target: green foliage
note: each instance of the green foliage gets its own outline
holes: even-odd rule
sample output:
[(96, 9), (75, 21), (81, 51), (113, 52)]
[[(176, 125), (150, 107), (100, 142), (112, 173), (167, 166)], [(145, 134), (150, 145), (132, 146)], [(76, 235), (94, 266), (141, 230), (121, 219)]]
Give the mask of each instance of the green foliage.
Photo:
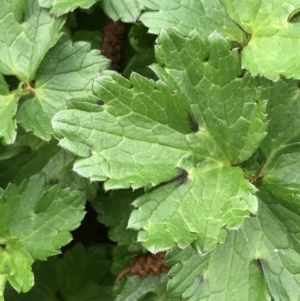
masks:
[[(173, 31), (163, 31), (158, 39), (157, 56), (159, 61), (166, 57), (165, 49), (172, 53), (172, 58), (162, 70), (157, 65), (155, 69), (162, 83), (150, 81), (138, 75), (131, 75), (130, 82), (118, 76), (105, 73), (94, 83), (94, 92), (105, 104), (91, 112), (90, 105), (98, 106), (96, 100), (87, 99), (88, 111), (75, 99), (69, 111), (62, 110), (55, 117), (52, 124), (61, 146), (80, 156), (87, 157), (76, 162), (74, 167), (79, 174), (92, 179), (105, 180), (105, 188), (137, 188), (173, 180), (173, 182), (156, 189), (142, 197), (134, 203), (140, 210), (134, 211), (129, 221), (129, 226), (137, 230), (141, 229), (138, 240), (143, 241), (146, 248), (152, 251), (162, 251), (176, 245), (184, 247), (193, 242), (200, 252), (208, 252), (216, 243), (224, 240), (226, 232), (222, 227), (226, 226), (230, 228), (240, 225), (249, 212), (256, 213), (257, 205), (254, 195), (255, 188), (244, 180), (242, 170), (227, 165), (235, 165), (251, 157), (265, 135), (264, 112), (264, 104), (256, 99), (255, 82), (248, 74), (239, 79), (239, 65), (237, 53), (229, 50), (229, 44), (219, 35), (212, 35), (207, 44), (194, 32), (187, 38), (182, 38)], [(189, 60), (199, 61), (197, 73)], [(230, 110), (237, 102), (240, 110)], [(193, 217), (190, 208), (200, 212)], [(181, 88), (180, 81), (185, 82), (185, 88)], [(193, 53), (192, 49), (198, 49), (198, 53)], [(176, 90), (175, 94), (168, 87)], [(223, 64), (219, 64), (221, 57)]]
[(128, 22), (130, 23), (135, 22), (138, 18), (140, 14), (142, 9), (144, 9), (144, 6), (142, 1), (138, 0), (102, 0), (101, 3), (102, 7), (104, 11), (111, 19), (115, 20), (115, 21), (120, 19), (124, 22)]
[[(300, 228), (300, 137), (299, 40), (299, 3), (295, 0), (286, 1), (168, 0), (0, 0), (0, 300), (27, 300), (188, 301), (258, 301), (297, 301), (300, 294)], [(88, 199), (97, 213), (97, 221), (108, 229), (108, 238), (101, 233), (87, 245), (78, 242), (78, 234), (74, 231), (75, 247), (66, 246), (72, 239), (71, 230), (84, 229), (85, 204)], [(140, 266), (134, 258), (146, 253), (166, 251), (165, 262), (171, 268), (169, 273), (154, 273), (145, 261)], [(110, 61), (100, 53), (100, 48), (120, 62), (120, 73), (109, 69)], [(114, 27), (107, 17), (127, 23)], [(117, 29), (125, 32), (123, 40), (113, 34)], [(97, 229), (89, 228), (82, 236), (89, 236)]]
[(115, 301), (180, 301), (182, 298), (170, 298), (165, 295), (167, 278), (165, 274), (162, 274), (158, 276), (150, 276), (142, 278), (141, 277), (133, 276), (125, 280), (125, 279), (115, 285), (114, 292), (115, 297), (116, 295)]
[(62, 258), (56, 257), (52, 257), (47, 261), (37, 262), (33, 265), (33, 269), (36, 279), (36, 284), (28, 294), (18, 294), (13, 290), (8, 288), (6, 292), (6, 300), (18, 301), (37, 300), (41, 301), (52, 300), (94, 301), (99, 300), (108, 301), (112, 301), (112, 286), (114, 279), (110, 272), (110, 262), (109, 258), (111, 247), (106, 245), (95, 245), (85, 249), (81, 244), (78, 244), (70, 250), (67, 250)]
[(9, 281), (12, 286), (18, 291), (27, 292), (33, 285), (33, 276), (31, 268), (34, 259), (44, 260), (48, 257), (59, 253), (59, 248), (70, 242), (71, 238), (69, 231), (74, 230), (78, 226), (84, 215), (84, 196), (81, 192), (67, 188), (62, 190), (58, 184), (47, 189), (45, 185), (45, 176), (37, 174), (28, 180), (25, 180), (19, 187), (13, 184), (9, 185), (6, 190), (1, 192), (0, 207), (1, 220), (0, 223), (1, 263), (0, 267), (1, 281), (1, 289), (0, 296), (3, 296), (4, 282)]
[(299, 55), (297, 51), (292, 51), (300, 45), (300, 39), (299, 35), (300, 23), (293, 23), (293, 16), (299, 12), (299, 4), (298, 0), (288, 1), (273, 0), (271, 6), (269, 0), (257, 0), (249, 2), (245, 0), (222, 0), (227, 11), (231, 18), (235, 20), (245, 32), (251, 36), (249, 41), (242, 53), (242, 58), (243, 66), (251, 71), (253, 75), (261, 74), (268, 78), (276, 80), (282, 75), (288, 77), (300, 78), (300, 74), (298, 65), (294, 63), (299, 61)]
[(69, 1), (63, 0), (39, 0), (39, 3), (41, 7), (47, 8), (51, 8), (50, 11), (51, 14), (60, 15), (64, 14), (68, 12), (72, 11), (78, 7), (84, 8), (88, 8), (92, 6), (97, 0), (67, 0)]

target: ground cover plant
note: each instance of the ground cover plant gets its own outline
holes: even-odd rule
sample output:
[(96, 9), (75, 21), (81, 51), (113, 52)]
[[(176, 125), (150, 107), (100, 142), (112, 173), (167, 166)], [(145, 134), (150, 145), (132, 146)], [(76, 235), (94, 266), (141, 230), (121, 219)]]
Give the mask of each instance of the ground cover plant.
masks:
[(0, 0), (0, 300), (40, 300), (197, 301), (258, 301), (299, 301), (300, 289), (300, 84), (300, 46), (299, 1), (189, 0)]

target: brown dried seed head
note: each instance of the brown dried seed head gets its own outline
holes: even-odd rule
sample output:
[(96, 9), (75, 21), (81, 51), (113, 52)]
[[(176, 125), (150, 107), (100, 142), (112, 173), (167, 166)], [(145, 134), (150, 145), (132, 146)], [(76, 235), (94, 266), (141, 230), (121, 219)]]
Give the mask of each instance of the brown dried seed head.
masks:
[(123, 278), (127, 273), (130, 273), (134, 275), (143, 276), (152, 275), (152, 276), (156, 275), (160, 273), (165, 273), (169, 271), (170, 269), (171, 268), (164, 263), (165, 252), (159, 252), (161, 253), (153, 254), (149, 253), (141, 256), (133, 258), (130, 264), (130, 266), (125, 269), (118, 275), (117, 280), (119, 280)]

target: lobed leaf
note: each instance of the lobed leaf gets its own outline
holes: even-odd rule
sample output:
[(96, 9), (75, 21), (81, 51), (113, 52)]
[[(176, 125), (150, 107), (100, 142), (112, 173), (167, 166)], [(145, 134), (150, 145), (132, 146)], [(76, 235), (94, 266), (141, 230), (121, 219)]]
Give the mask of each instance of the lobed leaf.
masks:
[(205, 42), (195, 30), (187, 37), (183, 37), (171, 29), (161, 31), (156, 51), (157, 59), (164, 67), (155, 66), (154, 69), (160, 79), (156, 82), (134, 74), (127, 80), (112, 72), (103, 72), (95, 82), (93, 88), (95, 96), (70, 100), (68, 110), (63, 110), (55, 115), (52, 124), (61, 146), (82, 158), (75, 163), (74, 168), (79, 174), (92, 180), (104, 181), (105, 189), (150, 187), (160, 185), (137, 200), (135, 204), (137, 208), (130, 217), (129, 226), (140, 231), (138, 238), (148, 249), (155, 252), (168, 249), (176, 245), (184, 248), (192, 242), (200, 253), (208, 252), (227, 237), (225, 228), (232, 228), (241, 224), (249, 212), (255, 213), (257, 209), (257, 202), (254, 196), (255, 188), (245, 180), (240, 168), (232, 166), (243, 162), (252, 156), (265, 136), (265, 105), (261, 99), (258, 84), (249, 74), (241, 77), (238, 55), (223, 37), (215, 33)]
[[(67, 111), (60, 111), (53, 120), (53, 126), (60, 140), (60, 145), (78, 155), (86, 158), (79, 160), (75, 163), (74, 168), (78, 173), (93, 180), (106, 180), (105, 188), (125, 188), (129, 187), (138, 188), (149, 184), (154, 185), (158, 184), (169, 179), (177, 174), (174, 165), (189, 147), (182, 132), (188, 132), (188, 123), (180, 118), (180, 112), (185, 112), (181, 103), (174, 102), (171, 94), (167, 92), (167, 87), (162, 84), (157, 84), (157, 89), (153, 90), (155, 83), (135, 74), (131, 79), (132, 89), (128, 89), (131, 83), (118, 75), (113, 77), (104, 74), (94, 85), (95, 92), (103, 86), (108, 86), (103, 90), (105, 94), (102, 98), (108, 102), (102, 107), (102, 99), (99, 104), (88, 99), (81, 106), (79, 110), (75, 108)], [(165, 109), (174, 113), (169, 117)], [(116, 95), (125, 95), (118, 99)], [(149, 95), (142, 93), (149, 90)], [(173, 139), (165, 139), (166, 136)], [(97, 168), (101, 164), (101, 169)]]
[[(230, 163), (236, 165), (250, 158), (259, 145), (266, 134), (265, 112), (265, 104), (262, 100), (260, 90), (256, 88), (258, 84), (255, 79), (251, 77), (249, 73), (241, 74), (240, 59), (236, 50), (231, 50), (228, 42), (216, 32), (209, 36), (207, 44), (196, 31), (190, 33), (189, 37), (185, 38), (171, 31), (162, 30), (157, 43), (156, 52), (157, 60), (165, 68), (155, 68), (157, 75), (169, 84), (173, 83), (173, 89), (176, 89), (183, 99), (190, 106), (189, 111), (192, 118), (202, 132), (207, 130), (211, 138), (225, 156)], [(221, 154), (217, 153), (213, 155), (221, 158)], [(214, 151), (210, 148), (209, 152), (211, 156)]]
[(172, 248), (176, 244), (181, 248), (186, 248), (192, 241), (194, 246), (200, 253), (209, 251), (218, 242), (224, 241), (227, 233), (224, 227), (231, 228), (243, 223), (244, 219), (248, 216), (249, 212), (257, 212), (255, 198), (252, 194), (255, 190), (251, 185), (243, 180), (241, 170), (228, 167), (215, 165), (211, 165), (207, 162), (204, 162), (187, 171), (189, 175), (185, 183), (179, 187), (177, 183), (169, 184), (160, 189), (156, 189), (138, 198), (133, 204), (138, 208), (131, 215), (128, 225), (129, 227), (137, 230), (142, 229), (139, 233), (138, 240), (144, 242), (144, 246), (154, 253), (161, 250), (166, 250)]

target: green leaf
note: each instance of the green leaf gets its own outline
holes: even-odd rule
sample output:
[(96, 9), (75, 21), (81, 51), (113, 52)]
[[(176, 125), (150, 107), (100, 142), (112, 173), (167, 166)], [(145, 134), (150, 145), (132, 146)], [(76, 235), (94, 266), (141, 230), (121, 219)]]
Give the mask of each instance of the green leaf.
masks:
[(6, 301), (30, 301), (35, 300), (44, 301), (65, 299), (63, 300), (82, 301), (92, 301), (96, 300), (113, 301), (112, 292), (112, 285), (114, 281), (114, 277), (110, 273), (110, 262), (109, 257), (111, 248), (107, 245), (94, 245), (85, 249), (80, 243), (71, 249), (66, 251), (62, 257), (50, 257), (47, 261), (34, 263), (33, 268), (36, 280), (35, 286), (26, 294), (19, 294), (10, 289), (6, 290)]
[(1, 252), (6, 256), (1, 256), (2, 260), (0, 272), (2, 282), (1, 287), (4, 287), (4, 281), (8, 280), (13, 287), (18, 291), (27, 292), (33, 284), (31, 269), (31, 265), (34, 259), (39, 259), (43, 260), (50, 256), (59, 253), (59, 248), (68, 243), (71, 239), (70, 231), (74, 230), (78, 226), (84, 215), (84, 195), (78, 191), (67, 189), (62, 189), (57, 185), (53, 186), (48, 189), (45, 186), (45, 177), (42, 175), (37, 175), (25, 181), (18, 187), (11, 183), (1, 195), (0, 204), (0, 244), (2, 245)]
[(142, 190), (138, 190), (133, 192), (129, 190), (113, 191), (100, 195), (92, 204), (94, 208), (98, 213), (97, 219), (102, 223), (109, 228), (108, 237), (113, 241), (117, 243), (117, 247), (112, 252), (113, 259), (111, 271), (116, 275), (117, 275), (125, 268), (129, 265), (133, 257), (141, 254), (143, 249), (141, 244), (137, 243), (137, 232), (131, 229), (127, 229), (127, 226), (130, 214), (133, 208), (132, 203), (136, 198), (142, 194)]
[(135, 246), (131, 245), (127, 246), (128, 245), (117, 245), (114, 249), (112, 253), (113, 260), (111, 268), (111, 272), (117, 277), (122, 271), (128, 267), (129, 267), (131, 262), (134, 257), (141, 256), (145, 253), (143, 252), (142, 252), (142, 248), (140, 244), (138, 243), (137, 242)]
[(282, 76), (300, 78), (300, 73), (298, 64), (299, 58), (299, 53), (294, 50), (300, 48), (300, 24), (292, 22), (292, 18), (299, 10), (299, 2), (296, 0), (288, 1), (272, 0), (274, 1), (262, 0), (256, 0), (250, 2), (246, 0), (222, 0), (227, 11), (231, 17), (240, 25), (243, 30), (249, 34), (251, 38), (242, 52), (242, 62), (244, 67), (250, 70), (251, 73), (255, 75), (260, 74), (268, 78), (275, 80)]
[(129, 23), (134, 23), (140, 15), (141, 12), (144, 7), (141, 0), (102, 0), (101, 5), (106, 15), (107, 15), (112, 19), (115, 21), (120, 19), (124, 22)]
[(155, 62), (154, 50), (150, 48), (148, 48), (141, 52), (139, 52), (132, 56), (125, 69), (123, 70), (122, 75), (127, 78), (129, 78), (132, 72), (134, 72), (146, 77), (150, 78), (154, 80), (158, 78), (156, 77), (155, 73), (149, 68), (149, 65)]
[[(2, 217), (1, 222), (1, 243), (4, 244), (14, 237), (19, 239), (23, 243), (25, 248), (34, 258), (41, 259), (45, 259), (51, 255), (57, 254), (59, 248), (69, 242), (71, 237), (68, 231), (74, 230), (82, 219), (84, 215), (84, 195), (78, 191), (68, 189), (61, 189), (58, 184), (45, 190), (45, 177), (42, 175), (36, 175), (23, 183), (19, 188), (15, 184), (10, 184), (5, 191), (2, 197), (1, 206)], [(34, 239), (39, 237), (39, 241)]]
[(244, 218), (248, 216), (249, 210), (256, 213), (256, 198), (250, 194), (255, 191), (251, 185), (243, 180), (243, 175), (240, 169), (236, 169), (229, 167), (223, 167), (216, 165), (209, 165), (209, 162), (204, 162), (193, 168), (188, 171), (189, 177), (186, 183), (180, 186), (176, 183), (169, 184), (160, 189), (156, 189), (140, 197), (134, 202), (134, 206), (139, 209), (133, 211), (128, 224), (129, 227), (137, 230), (144, 229), (139, 232), (138, 240), (144, 242), (144, 246), (152, 252), (155, 252), (172, 248), (176, 243), (180, 248), (184, 248), (192, 242), (199, 252), (207, 252), (218, 242), (223, 242), (228, 232), (222, 227), (225, 226), (231, 228), (244, 222)]
[(147, 9), (141, 16), (140, 19), (149, 29), (150, 33), (158, 34), (162, 27), (172, 27), (182, 33), (188, 34), (190, 31), (195, 29), (205, 37), (217, 30), (228, 39), (232, 41), (238, 41), (239, 43), (243, 43), (245, 39), (245, 35), (233, 21), (228, 16), (220, 0), (203, 0), (199, 1), (179, 0), (171, 0), (167, 1), (155, 0), (139, 0)]
[(14, 93), (10, 93), (9, 89), (4, 78), (0, 72), (0, 136), (2, 144), (11, 144), (15, 142), (16, 136), (16, 121), (15, 116), (17, 109), (18, 102), (21, 85), (19, 85), (19, 89)]
[(116, 282), (114, 289), (115, 301), (180, 301), (182, 298), (169, 298), (164, 294), (167, 280), (166, 274), (161, 274), (156, 276), (150, 276), (142, 277), (134, 276), (128, 277), (122, 281)]
[(193, 242), (199, 252), (208, 252), (227, 237), (225, 228), (232, 228), (240, 225), (248, 214), (257, 210), (257, 202), (254, 194), (255, 188), (245, 180), (241, 168), (232, 166), (243, 162), (252, 156), (265, 136), (265, 106), (260, 97), (256, 82), (248, 73), (240, 78), (240, 65), (237, 52), (230, 49), (228, 42), (218, 34), (213, 34), (206, 43), (194, 30), (186, 39), (170, 29), (162, 31), (158, 41), (157, 55), (159, 62), (165, 64), (164, 68), (156, 66), (154, 68), (161, 80), (155, 82), (134, 74), (127, 80), (112, 72), (105, 72), (94, 82), (94, 92), (97, 97), (82, 99), (73, 99), (70, 103), (69, 110), (63, 110), (55, 115), (52, 124), (61, 146), (81, 157), (73, 167), (79, 174), (92, 180), (105, 181), (105, 189), (162, 185), (135, 201), (137, 209), (130, 218), (129, 226), (137, 230), (141, 230), (138, 237), (148, 249), (155, 252), (176, 246), (184, 247)]
[(109, 237), (112, 241), (117, 242), (119, 246), (126, 245), (130, 249), (139, 249), (140, 247), (136, 245), (137, 239), (137, 232), (129, 229), (126, 229), (130, 214), (133, 208), (132, 203), (136, 198), (142, 194), (142, 190), (138, 190), (133, 192), (129, 190), (123, 191), (112, 191), (98, 197), (92, 204), (94, 208), (98, 213), (98, 220), (105, 225), (110, 228), (108, 233)]
[(50, 48), (53, 47), (61, 35), (60, 30), (66, 20), (63, 18), (53, 18), (46, 9), (40, 8), (38, 4), (38, 0), (29, 0), (25, 1), (15, 0), (4, 0), (1, 2), (0, 21), (0, 46), (1, 50), (0, 65), (0, 72), (6, 75), (15, 75), (26, 83), (34, 79), (36, 71), (40, 63)]
[(54, 114), (61, 109), (66, 107), (66, 101), (72, 97), (92, 94), (92, 80), (98, 75), (99, 71), (108, 68), (109, 62), (105, 57), (101, 56), (99, 50), (91, 50), (90, 44), (86, 42), (77, 42), (73, 44), (66, 37), (62, 37), (56, 46), (49, 51), (39, 67), (35, 80), (34, 97), (25, 101), (18, 111), (18, 121), (26, 131), (31, 131), (39, 137), (45, 140), (50, 140), (53, 133), (50, 123), (50, 121)]
[(278, 300), (284, 301), (297, 300), (300, 292), (299, 279), (299, 261), (300, 251), (298, 242), (299, 238), (299, 208), (296, 214), (287, 203), (263, 191), (259, 195), (262, 200), (269, 204), (260, 203), (260, 208), (257, 217), (249, 218), (239, 230), (230, 232), (227, 237), (225, 244), (221, 244), (211, 253), (203, 257), (198, 254), (190, 247), (184, 250), (172, 250), (167, 257), (167, 264), (173, 265), (169, 274), (172, 279), (168, 284), (168, 293), (172, 296), (183, 296), (184, 300), (192, 301), (209, 300), (239, 301)]
[(30, 255), (24, 248), (22, 243), (16, 239), (11, 239), (7, 244), (5, 250), (0, 246), (0, 276), (0, 288), (1, 286), (0, 294), (0, 298), (3, 297), (3, 289), (4, 291), (6, 280), (18, 291), (28, 292), (34, 283), (34, 279), (33, 274), (31, 270), (31, 266), (33, 262), (33, 259)]
[[(133, 74), (131, 78), (131, 83), (120, 76), (115, 76), (113, 81), (111, 75), (103, 75), (94, 85), (96, 93), (101, 89), (106, 93), (99, 98), (111, 102), (103, 106), (99, 105), (97, 99), (93, 100), (87, 99), (83, 102), (79, 110), (73, 109), (60, 111), (53, 120), (53, 126), (57, 135), (61, 138), (60, 145), (82, 157), (88, 157), (75, 162), (74, 169), (78, 173), (93, 180), (106, 180), (105, 188), (127, 188), (131, 186), (135, 189), (148, 184), (156, 185), (177, 175), (175, 164), (189, 148), (182, 131), (188, 132), (188, 124), (181, 116), (185, 111), (183, 104), (175, 102), (164, 84), (157, 84), (157, 90), (154, 82)], [(117, 99), (114, 94), (123, 94), (123, 98)], [(164, 136), (171, 136), (172, 140), (166, 140)], [(147, 95), (142, 91), (149, 91), (152, 95)], [(117, 118), (121, 119), (121, 123), (116, 123)], [(133, 89), (129, 89), (132, 82), (134, 86)], [(170, 117), (165, 112), (171, 112)], [(96, 166), (102, 165), (101, 170)], [(140, 153), (135, 154), (138, 148)], [(88, 112), (82, 111), (88, 108)], [(106, 89), (101, 88), (106, 85)], [(149, 157), (154, 159), (149, 161)]]
[(156, 56), (158, 61), (164, 68), (153, 66), (159, 77), (178, 91), (184, 102), (188, 103), (190, 107), (190, 115), (202, 132), (202, 139), (206, 139), (203, 127), (208, 130), (210, 137), (219, 145), (217, 150), (209, 150), (210, 156), (216, 151), (215, 156), (223, 156), (218, 153), (220, 148), (230, 163), (236, 165), (250, 158), (259, 145), (266, 134), (265, 112), (265, 104), (262, 99), (256, 80), (251, 77), (249, 73), (241, 74), (240, 59), (236, 50), (231, 50), (228, 42), (217, 33), (213, 33), (206, 44), (194, 30), (187, 38), (182, 37), (171, 31), (163, 31), (158, 39), (158, 45), (156, 49)]
[(136, 51), (138, 52), (142, 52), (149, 48), (153, 49), (153, 45), (155, 41), (156, 37), (156, 35), (149, 34), (148, 32), (148, 28), (144, 26), (141, 22), (138, 22), (132, 26), (129, 32), (128, 36), (130, 43), (131, 47)]
[[(72, 171), (72, 167), (75, 160), (75, 157), (71, 154), (64, 151), (58, 147), (56, 142), (52, 140), (50, 143), (43, 141), (28, 133), (20, 135), (20, 133), (14, 146), (2, 148), (2, 152), (9, 151), (10, 149), (10, 157), (4, 156), (4, 160), (0, 160), (0, 187), (6, 187), (10, 183), (20, 185), (24, 179), (42, 172), (45, 176), (48, 183), (58, 183), (63, 187), (67, 187), (84, 191), (87, 199), (92, 200), (97, 196), (98, 183), (92, 183), (87, 179), (81, 177)], [(14, 153), (14, 148), (16, 149)]]
[(76, 42), (81, 41), (85, 41), (91, 43), (91, 48), (94, 49), (100, 49), (101, 46), (102, 34), (100, 31), (82, 30), (77, 30), (72, 37), (72, 41)]
[(300, 180), (298, 175), (300, 166), (299, 164), (300, 156), (300, 123), (299, 119), (300, 113), (300, 98), (298, 82), (293, 80), (281, 79), (275, 83), (267, 80), (261, 80), (264, 98), (269, 100), (267, 106), (268, 117), (270, 121), (268, 125), (268, 134), (261, 145), (260, 150), (265, 157), (265, 161), (259, 175), (263, 180), (264, 186), (268, 188), (272, 193), (279, 197), (286, 199), (300, 200)]
[(41, 7), (50, 8), (50, 13), (59, 16), (69, 12), (73, 11), (78, 7), (86, 9), (90, 8), (93, 4), (95, 4), (97, 0), (38, 0)]

